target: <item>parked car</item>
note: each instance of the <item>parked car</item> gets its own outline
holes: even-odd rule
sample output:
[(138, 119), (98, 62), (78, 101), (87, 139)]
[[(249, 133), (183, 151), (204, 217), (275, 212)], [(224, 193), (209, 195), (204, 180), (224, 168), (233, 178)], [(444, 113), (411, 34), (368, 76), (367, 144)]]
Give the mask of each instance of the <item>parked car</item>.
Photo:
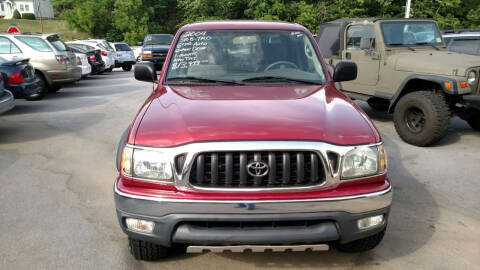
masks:
[(30, 63), (34, 67), (37, 76), (50, 92), (57, 92), (63, 85), (77, 81), (81, 79), (81, 68), (77, 67), (75, 55), (61, 39), (59, 35), (55, 34), (0, 34), (0, 53), (2, 57), (8, 60), (12, 60), (30, 58)]
[(136, 62), (140, 62), (142, 57), (142, 46), (135, 46), (131, 47), (133, 51), (135, 56)]
[[(178, 31), (155, 90), (147, 99), (132, 124), (121, 137), (117, 155), (118, 176), (114, 188), (116, 209), (120, 226), (129, 237), (130, 249), (135, 258), (151, 260), (163, 257), (173, 244), (187, 245), (187, 252), (219, 251), (316, 250), (327, 249), (330, 244), (343, 251), (359, 252), (371, 249), (379, 244), (385, 233), (392, 196), (391, 185), (386, 172), (386, 153), (379, 133), (365, 113), (334, 87), (334, 82), (354, 80), (357, 72), (355, 62), (338, 62), (331, 77), (309, 30), (297, 24), (273, 22), (223, 22), (197, 23), (184, 26)], [(146, 62), (135, 65), (135, 78), (141, 81), (158, 82), (153, 63)]]
[(442, 35), (446, 45), (447, 45), (448, 50), (459, 53), (462, 53), (472, 55), (480, 56), (480, 29), (465, 29), (461, 30), (450, 30), (442, 31)]
[(77, 44), (83, 44), (92, 46), (96, 49), (100, 50), (101, 52), (102, 60), (104, 61), (105, 65), (105, 71), (110, 72), (112, 71), (115, 66), (115, 58), (113, 49), (111, 49), (107, 41), (103, 40), (94, 40), (91, 39), (87, 40), (75, 40), (74, 43)]
[(92, 69), (90, 64), (89, 63), (86, 53), (81, 52), (78, 50), (72, 49), (76, 56), (76, 60), (77, 66), (79, 66), (82, 70), (82, 76), (83, 78), (86, 77), (92, 73)]
[(45, 86), (41, 83), (39, 78), (36, 75), (33, 66), (29, 63), (29, 59), (21, 59), (8, 61), (0, 56), (0, 71), (3, 83), (5, 88), (12, 92), (15, 98), (24, 98), (28, 100), (38, 100), (42, 99), (46, 95)]
[(92, 74), (102, 74), (105, 70), (105, 64), (102, 59), (101, 52), (101, 50), (96, 49), (92, 46), (84, 44), (79, 44), (72, 42), (67, 42), (68, 46), (72, 49), (72, 51), (80, 53), (85, 53), (87, 56), (87, 58), (92, 70)]
[(167, 54), (173, 39), (173, 35), (167, 34), (152, 34), (145, 36), (144, 41), (138, 45), (142, 45), (142, 61), (146, 61), (154, 63), (156, 69), (161, 70)]
[(129, 71), (133, 68), (131, 67), (136, 64), (136, 59), (133, 51), (130, 47), (129, 45), (124, 42), (116, 42), (112, 44), (115, 51), (118, 59), (116, 63), (116, 67), (120, 67), (125, 71)]
[(3, 76), (0, 76), (0, 114), (4, 113), (14, 108), (15, 104), (14, 97), (12, 93), (4, 88)]
[(393, 120), (397, 132), (404, 141), (417, 146), (426, 146), (434, 144), (446, 135), (452, 115), (457, 115), (466, 120), (473, 129), (480, 130), (480, 57), (448, 52), (435, 20), (425, 19), (373, 19), (339, 19), (322, 25), (317, 36), (319, 46), (327, 62), (333, 66), (339, 61), (348, 60), (356, 62), (359, 69), (358, 77), (354, 81), (342, 83), (341, 88), (344, 93), (351, 98), (366, 101), (372, 108), (393, 114)]

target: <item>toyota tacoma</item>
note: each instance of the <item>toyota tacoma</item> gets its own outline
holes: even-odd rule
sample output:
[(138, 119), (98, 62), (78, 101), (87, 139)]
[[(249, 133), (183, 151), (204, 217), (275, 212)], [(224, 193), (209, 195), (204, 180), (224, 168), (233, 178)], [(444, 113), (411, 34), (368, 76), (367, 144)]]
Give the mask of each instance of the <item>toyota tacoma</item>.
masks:
[(137, 80), (159, 83), (139, 111), (133, 122), (120, 139), (117, 156), (118, 175), (114, 185), (116, 211), (121, 228), (128, 235), (131, 252), (136, 259), (155, 260), (167, 255), (168, 249), (174, 245), (184, 246), (187, 252), (255, 251), (324, 250), (331, 247), (348, 252), (359, 252), (371, 249), (379, 244), (385, 233), (392, 197), (392, 187), (387, 176), (387, 156), (381, 137), (369, 118), (347, 97), (335, 88), (334, 82), (354, 80), (358, 71), (354, 62), (339, 62), (330, 76), (313, 37), (306, 28), (297, 24), (274, 22), (233, 21), (196, 23), (183, 26), (176, 35), (159, 79), (153, 63), (138, 63), (134, 72)]

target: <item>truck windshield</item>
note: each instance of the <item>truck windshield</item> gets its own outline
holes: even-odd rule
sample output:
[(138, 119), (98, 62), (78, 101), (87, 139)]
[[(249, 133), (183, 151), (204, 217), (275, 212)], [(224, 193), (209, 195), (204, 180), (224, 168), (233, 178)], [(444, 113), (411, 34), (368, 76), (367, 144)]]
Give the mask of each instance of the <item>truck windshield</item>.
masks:
[(210, 31), (184, 31), (176, 44), (168, 69), (166, 80), (167, 84), (221, 83), (262, 84), (269, 83), (322, 84), (327, 80), (320, 60), (308, 35), (300, 31), (272, 30), (212, 30)]
[(381, 22), (381, 28), (386, 46), (419, 46), (423, 45), (432, 46), (443, 45), (443, 41), (437, 26), (434, 22), (424, 21), (397, 21), (393, 22)]
[(171, 35), (150, 35), (146, 36), (144, 41), (144, 45), (170, 45), (173, 39), (173, 36)]

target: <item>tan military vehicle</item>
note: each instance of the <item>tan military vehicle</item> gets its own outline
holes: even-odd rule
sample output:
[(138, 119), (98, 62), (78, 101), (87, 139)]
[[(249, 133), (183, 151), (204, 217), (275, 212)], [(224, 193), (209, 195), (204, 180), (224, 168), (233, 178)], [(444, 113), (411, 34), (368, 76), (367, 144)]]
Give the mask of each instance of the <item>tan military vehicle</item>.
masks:
[(339, 88), (352, 99), (364, 100), (374, 109), (392, 113), (396, 130), (402, 139), (411, 144), (421, 146), (431, 145), (443, 137), (447, 132), (451, 117), (454, 113), (465, 120), (476, 130), (480, 130), (480, 86), (479, 81), (480, 57), (447, 51), (436, 21), (425, 19), (370, 19), (341, 19), (326, 23), (321, 26), (316, 38), (323, 55), (329, 64), (333, 66), (340, 61), (345, 60), (354, 61), (358, 67), (358, 75), (356, 80), (342, 83)]

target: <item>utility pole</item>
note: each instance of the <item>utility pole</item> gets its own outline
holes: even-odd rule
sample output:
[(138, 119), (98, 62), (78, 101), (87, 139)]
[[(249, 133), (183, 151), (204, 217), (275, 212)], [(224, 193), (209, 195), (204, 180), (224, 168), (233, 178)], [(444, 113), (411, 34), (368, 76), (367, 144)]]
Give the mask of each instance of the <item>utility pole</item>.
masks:
[(44, 30), (43, 21), (41, 10), (40, 5), (41, 0), (37, 0), (37, 8), (40, 19), (41, 27), (41, 32), (43, 35)]
[(405, 18), (409, 18), (410, 16), (410, 12), (411, 0), (407, 0), (406, 5), (405, 14)]

